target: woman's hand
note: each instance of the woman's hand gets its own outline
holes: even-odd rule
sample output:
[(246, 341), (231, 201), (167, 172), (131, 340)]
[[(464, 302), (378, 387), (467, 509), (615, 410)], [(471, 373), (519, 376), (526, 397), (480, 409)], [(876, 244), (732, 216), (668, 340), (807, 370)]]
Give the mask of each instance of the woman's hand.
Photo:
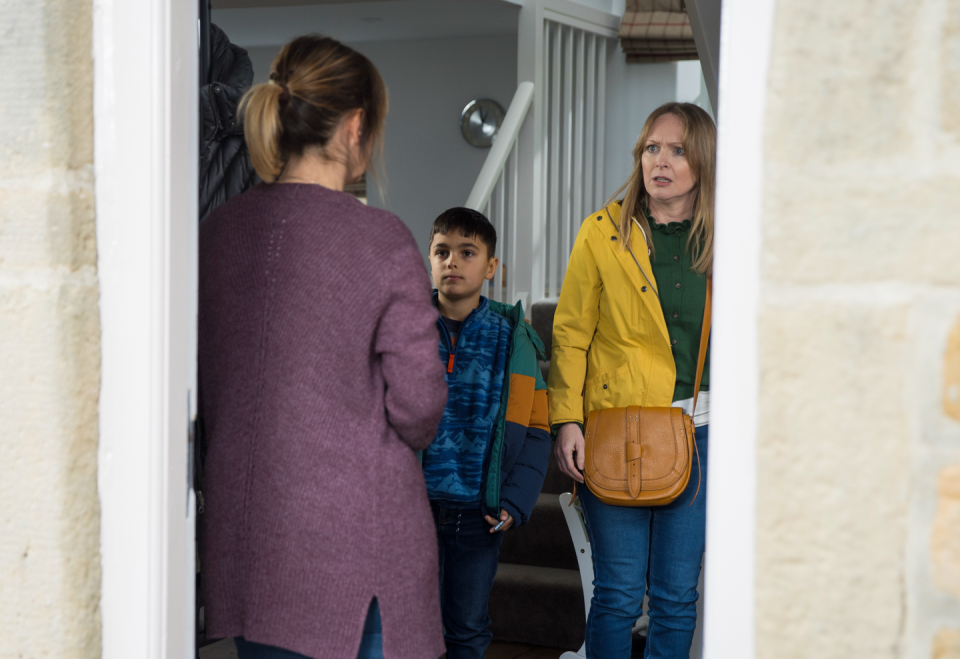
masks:
[(584, 465), (584, 438), (581, 428), (575, 423), (567, 423), (560, 427), (554, 449), (560, 471), (580, 483), (584, 482), (582, 472)]

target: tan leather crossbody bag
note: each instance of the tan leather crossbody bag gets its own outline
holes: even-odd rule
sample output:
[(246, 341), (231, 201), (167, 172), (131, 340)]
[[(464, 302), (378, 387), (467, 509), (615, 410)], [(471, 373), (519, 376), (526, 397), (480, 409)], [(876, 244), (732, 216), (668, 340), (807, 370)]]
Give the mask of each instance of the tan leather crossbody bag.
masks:
[[(698, 494), (699, 490), (699, 456), (696, 446), (692, 415), (684, 414), (682, 408), (629, 406), (591, 411), (584, 429), (585, 451), (584, 481), (594, 495), (606, 504), (624, 506), (664, 506), (677, 499), (687, 486), (691, 477), (693, 456), (695, 451), (698, 463)], [(695, 382), (693, 410), (695, 414), (709, 337), (711, 320), (712, 279), (708, 279)]]

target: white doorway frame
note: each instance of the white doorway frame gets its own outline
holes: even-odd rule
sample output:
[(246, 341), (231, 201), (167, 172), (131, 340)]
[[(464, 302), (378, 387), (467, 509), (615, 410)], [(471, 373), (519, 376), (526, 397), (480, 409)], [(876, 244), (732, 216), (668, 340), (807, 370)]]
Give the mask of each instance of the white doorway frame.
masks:
[(98, 473), (101, 513), (101, 566), (102, 658), (107, 659), (192, 659), (194, 652), (194, 514), (188, 482), (188, 427), (194, 411), (196, 297), (198, 114), (198, 5), (196, 0), (94, 0), (94, 116), (98, 265), (102, 349)]
[[(197, 200), (197, 0), (94, 0), (95, 91), (94, 96), (98, 266), (101, 295), (102, 368), (98, 478), (101, 506), (103, 659), (193, 658), (193, 505), (188, 484), (188, 426), (195, 412)], [(704, 651), (705, 659), (754, 658), (754, 552), (756, 443), (758, 403), (758, 333), (764, 105), (775, 0), (723, 0), (720, 78), (716, 262), (710, 474), (708, 508), (708, 557)]]
[(710, 447), (707, 510), (707, 546), (705, 576), (704, 659), (755, 658), (755, 601), (756, 445), (758, 416), (760, 264), (761, 248), (765, 102), (768, 90), (768, 72), (775, 0), (723, 0), (721, 22), (716, 215), (714, 281), (715, 299), (712, 330)]

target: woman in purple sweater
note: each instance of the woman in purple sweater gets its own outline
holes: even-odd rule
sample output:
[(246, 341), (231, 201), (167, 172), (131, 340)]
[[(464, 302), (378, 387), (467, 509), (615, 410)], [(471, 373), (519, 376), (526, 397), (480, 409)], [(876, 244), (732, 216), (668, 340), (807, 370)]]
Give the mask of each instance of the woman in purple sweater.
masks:
[(252, 161), (264, 183), (218, 208), (202, 225), (200, 236), (199, 368), (202, 393), (201, 411), (209, 447), (205, 467), (205, 508), (201, 530), (207, 636), (236, 638), (241, 659), (287, 657), (351, 659), (355, 656), (422, 659), (443, 653), (437, 578), (437, 544), (417, 453), (432, 441), (447, 398), (443, 367), (436, 355), (437, 330), (427, 274), (412, 235), (396, 216), (363, 205), (342, 189), (362, 175), (381, 138), (387, 103), (385, 86), (367, 58), (331, 39), (309, 35), (287, 44), (273, 63), (269, 84), (253, 87), (241, 103)]

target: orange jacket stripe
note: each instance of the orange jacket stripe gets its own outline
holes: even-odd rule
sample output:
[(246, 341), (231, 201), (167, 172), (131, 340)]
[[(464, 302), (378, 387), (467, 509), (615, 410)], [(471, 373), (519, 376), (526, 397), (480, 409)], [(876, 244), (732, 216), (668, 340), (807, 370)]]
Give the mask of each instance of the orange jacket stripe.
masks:
[(531, 426), (531, 412), (534, 406), (535, 379), (530, 376), (516, 373), (512, 373), (510, 377), (508, 405), (506, 415), (506, 421), (525, 426)]
[(535, 392), (533, 400), (533, 404), (529, 419), (530, 419), (529, 426), (550, 433), (550, 428), (548, 418), (548, 398), (546, 389), (542, 389)]

